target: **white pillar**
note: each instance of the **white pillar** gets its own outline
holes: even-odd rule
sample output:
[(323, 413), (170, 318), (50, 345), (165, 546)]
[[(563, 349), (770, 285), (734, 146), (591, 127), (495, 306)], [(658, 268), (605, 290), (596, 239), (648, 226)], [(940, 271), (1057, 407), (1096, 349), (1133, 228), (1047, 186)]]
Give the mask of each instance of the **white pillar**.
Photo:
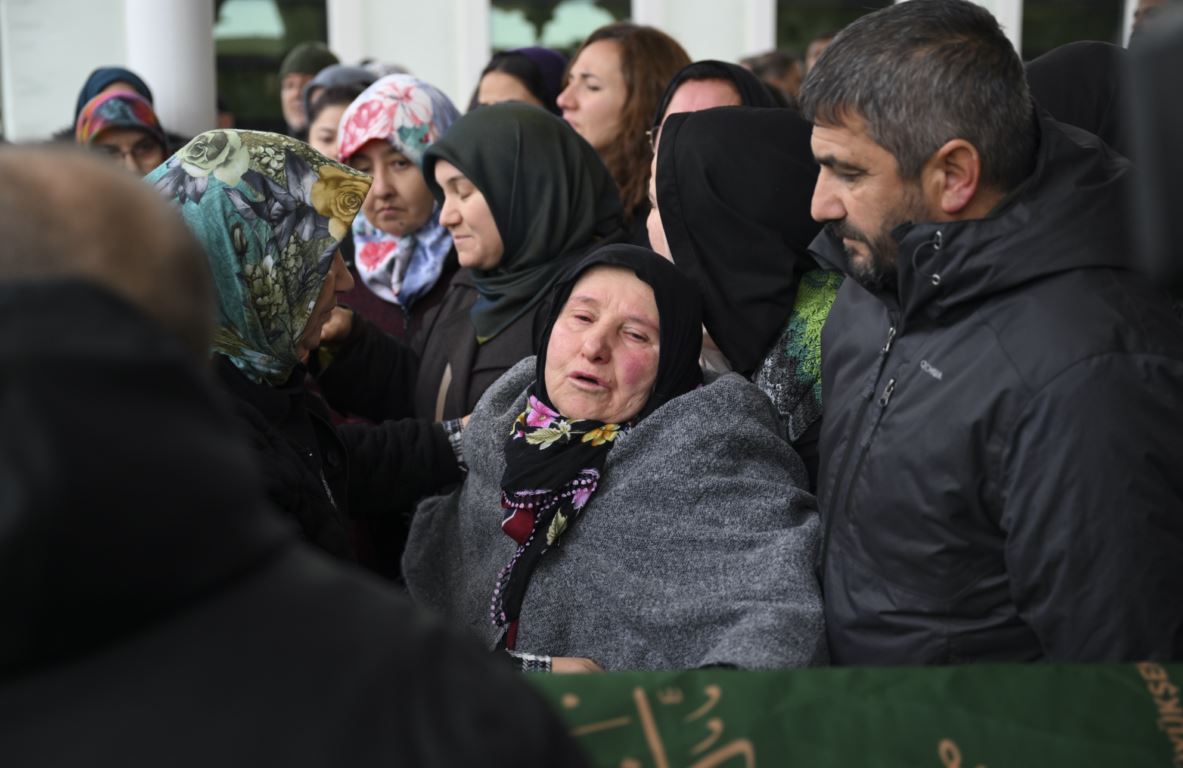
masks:
[(406, 67), (416, 76), (440, 88), (450, 97), (461, 111), (465, 109), (479, 73), (490, 57), (490, 12), (488, 0), (422, 0), (418, 2), (383, 0), (327, 0), (330, 48), (345, 62), (350, 63), (369, 57)]
[(156, 112), (167, 130), (188, 136), (214, 128), (216, 116), (216, 64), (213, 31), (214, 11), (212, 2), (197, 0), (124, 0), (128, 68), (143, 77), (153, 91)]
[(456, 48), (454, 52), (456, 71), (456, 95), (454, 99), (457, 107), (463, 112), (467, 109), (470, 96), (477, 86), (480, 72), (488, 62), (492, 54), (491, 41), (490, 3), (486, 0), (458, 0), (455, 23), (455, 34)]
[(636, 23), (657, 27), (675, 38), (686, 50), (692, 60), (713, 59), (735, 62), (744, 56), (769, 50), (776, 46), (776, 0), (743, 0), (727, 3), (724, 11), (716, 0), (632, 0), (631, 17)]
[(366, 3), (362, 0), (327, 0), (326, 7), (328, 37), (327, 44), (343, 63), (352, 65), (367, 57), (366, 46)]
[(745, 26), (744, 31), (744, 55), (752, 55), (770, 51), (777, 48), (777, 5), (776, 0), (747, 0), (744, 7)]

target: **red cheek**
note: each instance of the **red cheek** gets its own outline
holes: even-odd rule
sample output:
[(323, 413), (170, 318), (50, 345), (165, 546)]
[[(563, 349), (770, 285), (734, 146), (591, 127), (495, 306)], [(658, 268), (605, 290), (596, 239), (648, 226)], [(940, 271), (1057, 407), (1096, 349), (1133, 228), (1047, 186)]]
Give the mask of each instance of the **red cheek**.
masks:
[(618, 384), (623, 387), (630, 388), (634, 387), (655, 375), (657, 363), (657, 353), (653, 351), (643, 351), (637, 350), (624, 353), (618, 355)]

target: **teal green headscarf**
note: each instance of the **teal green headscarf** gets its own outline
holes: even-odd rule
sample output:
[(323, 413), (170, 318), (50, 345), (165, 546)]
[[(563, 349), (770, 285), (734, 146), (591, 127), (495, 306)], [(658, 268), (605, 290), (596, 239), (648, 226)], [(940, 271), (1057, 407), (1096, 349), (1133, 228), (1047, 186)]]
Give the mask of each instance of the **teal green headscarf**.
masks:
[(480, 343), (489, 340), (533, 307), (568, 268), (597, 243), (624, 237), (621, 208), (615, 183), (594, 149), (561, 119), (538, 107), (511, 102), (480, 107), (456, 121), (445, 135), (425, 150), (422, 173), (437, 200), (443, 200), (443, 192), (434, 179), (435, 161), (444, 160), (455, 166), (480, 190), (490, 208), (505, 248), (501, 262), (492, 270), (472, 270), (480, 296), (470, 313)]
[(305, 143), (277, 134), (250, 131), (218, 130), (200, 134), (145, 178), (177, 204), (184, 219), (205, 247), (217, 293), (218, 321), (212, 351), (224, 355), (252, 381), (274, 385), (285, 383), (299, 362), (297, 343), (308, 322), (339, 243), (348, 232), (372, 181), (369, 177), (321, 155)]

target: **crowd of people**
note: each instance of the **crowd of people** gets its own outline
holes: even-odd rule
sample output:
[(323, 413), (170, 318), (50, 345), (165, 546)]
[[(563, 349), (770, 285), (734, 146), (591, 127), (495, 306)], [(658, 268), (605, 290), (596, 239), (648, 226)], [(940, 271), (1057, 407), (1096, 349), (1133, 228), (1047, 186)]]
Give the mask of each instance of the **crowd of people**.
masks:
[[(511, 670), (559, 672), (1030, 661), (1097, 662), (1183, 657), (1183, 326), (1170, 293), (1137, 271), (1128, 208), (1136, 173), (1132, 123), (1121, 102), (1123, 50), (1107, 43), (1074, 43), (1024, 65), (991, 13), (965, 0), (915, 0), (871, 13), (811, 46), (806, 61), (771, 54), (737, 63), (692, 58), (664, 31), (622, 21), (593, 32), (571, 58), (539, 47), (495, 54), (462, 113), (440, 89), (410, 73), (343, 65), (321, 43), (298, 47), (282, 64), (283, 111), (290, 135), (219, 127), (187, 140), (161, 126), (146, 82), (125, 68), (97, 69), (79, 94), (73, 140), (107, 159), (45, 146), (0, 150), (0, 415), (0, 559), (7, 628), (0, 636), (0, 712), (28, 754), (78, 755), (53, 730), (84, 726), (115, 750), (120, 695), (155, 726), (133, 754), (160, 759), (187, 713), (208, 712), (237, 676), (254, 681), (235, 707), (273, 710), (256, 729), (259, 759), (297, 763), (411, 756), (411, 763), (579, 764), (560, 727)], [(193, 762), (245, 737), (222, 718)], [(157, 707), (161, 692), (200, 681), (201, 696)], [(294, 716), (325, 726), (268, 742)], [(453, 727), (477, 733), (473, 752), (445, 736)]]

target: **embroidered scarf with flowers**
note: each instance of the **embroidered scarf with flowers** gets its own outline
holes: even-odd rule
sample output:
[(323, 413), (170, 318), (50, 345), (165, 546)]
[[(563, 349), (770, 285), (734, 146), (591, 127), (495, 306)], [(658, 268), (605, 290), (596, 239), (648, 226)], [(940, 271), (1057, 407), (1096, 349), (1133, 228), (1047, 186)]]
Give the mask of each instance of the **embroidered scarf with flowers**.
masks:
[(490, 617), (496, 625), (506, 629), (502, 642), (510, 651), (514, 648), (519, 614), (530, 576), (544, 554), (557, 543), (596, 491), (609, 451), (630, 426), (589, 420), (568, 420), (540, 397), (536, 383), (528, 397), (526, 408), (516, 419), (505, 448), (507, 468), (502, 478), (502, 530), (519, 544), (515, 554), (499, 575), (493, 594)]

